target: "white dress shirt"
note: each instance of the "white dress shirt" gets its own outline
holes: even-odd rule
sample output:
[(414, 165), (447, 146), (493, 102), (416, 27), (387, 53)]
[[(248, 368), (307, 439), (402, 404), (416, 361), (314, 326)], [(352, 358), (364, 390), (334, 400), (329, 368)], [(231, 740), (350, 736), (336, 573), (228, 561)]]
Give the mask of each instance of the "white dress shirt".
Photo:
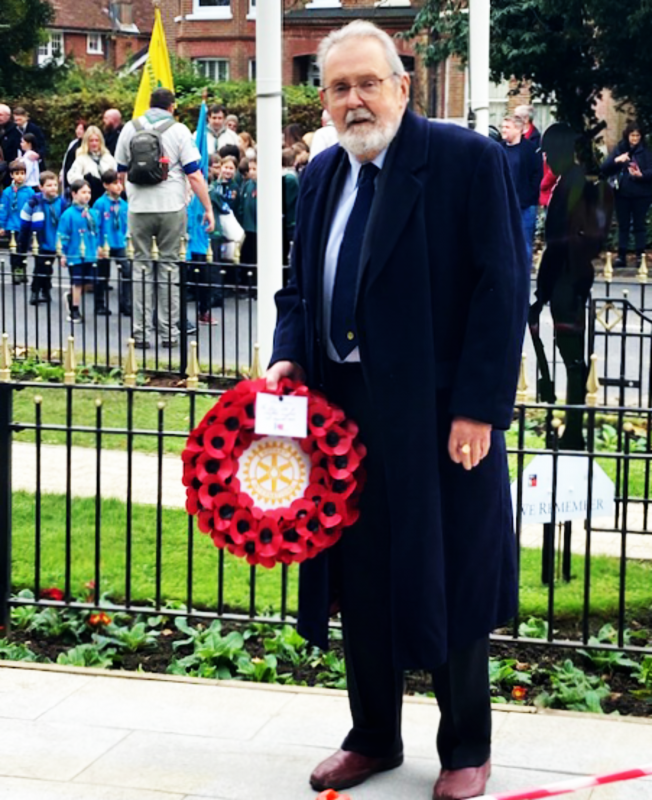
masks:
[[(334, 215), (325, 255), (323, 285), (323, 319), (326, 345), (328, 357), (338, 363), (358, 363), (361, 359), (358, 346), (348, 355), (344, 362), (340, 358), (330, 338), (331, 310), (338, 258), (346, 227), (357, 197), (359, 173), (363, 164), (350, 154), (348, 154), (350, 166)], [(372, 162), (375, 166), (382, 170), (387, 151), (385, 148)]]

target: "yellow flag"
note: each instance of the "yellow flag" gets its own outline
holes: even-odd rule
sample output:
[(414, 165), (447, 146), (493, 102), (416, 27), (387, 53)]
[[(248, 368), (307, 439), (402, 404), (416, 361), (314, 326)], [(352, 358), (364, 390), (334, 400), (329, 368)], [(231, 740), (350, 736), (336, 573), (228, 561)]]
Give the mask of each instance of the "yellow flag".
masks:
[(141, 116), (149, 109), (151, 93), (158, 88), (166, 88), (174, 91), (173, 79), (166, 39), (159, 7), (155, 11), (155, 21), (147, 57), (140, 84), (133, 113), (133, 119)]

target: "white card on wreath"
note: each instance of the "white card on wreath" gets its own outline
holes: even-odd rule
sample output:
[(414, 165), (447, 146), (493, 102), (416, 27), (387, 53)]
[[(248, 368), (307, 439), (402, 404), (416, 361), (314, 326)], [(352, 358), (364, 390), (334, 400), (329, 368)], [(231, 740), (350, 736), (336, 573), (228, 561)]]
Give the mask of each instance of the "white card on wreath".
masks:
[(303, 438), (307, 437), (308, 407), (308, 397), (268, 394), (270, 393), (259, 392), (256, 397), (255, 433), (262, 435)]

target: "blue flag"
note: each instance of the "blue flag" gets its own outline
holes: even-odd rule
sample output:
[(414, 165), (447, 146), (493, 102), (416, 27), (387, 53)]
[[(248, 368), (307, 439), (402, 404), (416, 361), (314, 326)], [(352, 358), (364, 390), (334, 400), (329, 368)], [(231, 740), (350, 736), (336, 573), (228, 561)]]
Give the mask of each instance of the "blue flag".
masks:
[[(203, 223), (204, 209), (201, 202), (197, 196), (193, 196), (188, 209), (188, 237), (187, 260), (192, 260), (192, 253), (205, 255), (209, 245), (209, 236)], [(207, 119), (208, 115), (206, 102), (202, 101), (196, 131), (196, 144), (200, 154), (201, 170), (205, 180), (208, 180), (209, 160), (206, 138)]]

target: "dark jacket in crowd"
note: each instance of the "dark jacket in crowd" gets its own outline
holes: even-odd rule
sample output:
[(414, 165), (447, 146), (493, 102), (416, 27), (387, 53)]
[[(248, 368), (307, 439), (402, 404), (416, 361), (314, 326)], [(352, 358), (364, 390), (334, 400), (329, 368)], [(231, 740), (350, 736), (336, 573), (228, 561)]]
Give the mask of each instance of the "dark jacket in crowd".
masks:
[(23, 134), (32, 133), (36, 138), (36, 143), (34, 148), (41, 158), (41, 171), (45, 170), (45, 162), (47, 154), (47, 142), (44, 134), (42, 130), (37, 124), (30, 120), (29, 119), (23, 133), (18, 129), (22, 139)]
[[(627, 140), (621, 140), (602, 165), (602, 174), (608, 178), (615, 178), (614, 187), (620, 196), (629, 198), (642, 197), (652, 197), (652, 154), (642, 142), (632, 148)], [(643, 176), (639, 178), (629, 175), (629, 164), (634, 162), (638, 164)], [(624, 163), (616, 163), (615, 159), (628, 151), (630, 155), (630, 162)]]
[(518, 145), (508, 145), (505, 141), (503, 144), (518, 197), (521, 209), (538, 206), (540, 185), (543, 177), (543, 160), (530, 141), (523, 137)]
[(541, 139), (542, 139), (540, 131), (535, 127), (537, 126), (532, 125), (528, 132), (524, 134), (524, 138), (528, 140), (533, 146), (535, 150), (539, 150), (541, 146)]
[(119, 138), (124, 126), (120, 125), (119, 127), (114, 129), (104, 130), (104, 134), (105, 144), (110, 153), (115, 157), (115, 152)]
[[(0, 126), (0, 148), (4, 155), (4, 160), (9, 164), (21, 154), (20, 147), (22, 136), (14, 122), (10, 119), (4, 126)], [(3, 185), (8, 186), (12, 183), (8, 170), (3, 178)]]

